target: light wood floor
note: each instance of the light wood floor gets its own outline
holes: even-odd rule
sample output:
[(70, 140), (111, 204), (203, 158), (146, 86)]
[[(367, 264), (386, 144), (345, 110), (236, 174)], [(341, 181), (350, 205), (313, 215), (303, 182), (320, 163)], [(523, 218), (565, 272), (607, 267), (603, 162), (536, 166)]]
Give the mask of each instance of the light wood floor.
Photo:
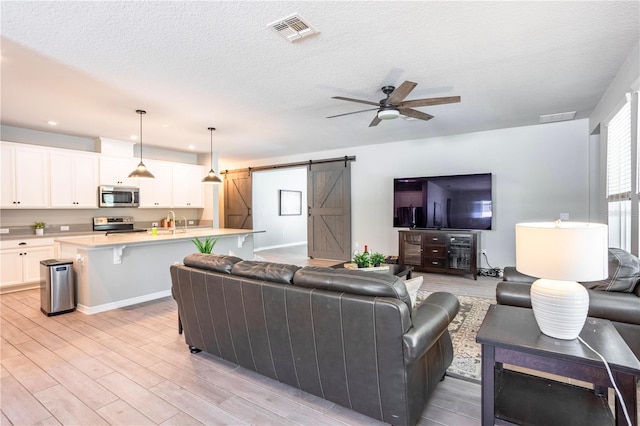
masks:
[[(382, 424), (375, 420), (206, 354), (191, 354), (177, 330), (176, 303), (169, 298), (93, 315), (76, 312), (47, 318), (39, 311), (40, 301), (37, 289), (0, 295), (0, 425), (61, 424), (112, 424), (143, 425), (238, 424), (367, 425)], [(439, 385), (424, 411), (419, 425), (480, 425), (480, 385), (448, 377)], [(453, 293), (492, 297), (495, 293), (496, 278), (473, 279), (425, 274), (424, 288), (431, 291), (446, 290)], [(297, 256), (294, 249), (278, 250), (256, 253), (261, 257), (273, 261), (301, 264), (330, 264), (326, 261), (306, 259), (299, 247)]]

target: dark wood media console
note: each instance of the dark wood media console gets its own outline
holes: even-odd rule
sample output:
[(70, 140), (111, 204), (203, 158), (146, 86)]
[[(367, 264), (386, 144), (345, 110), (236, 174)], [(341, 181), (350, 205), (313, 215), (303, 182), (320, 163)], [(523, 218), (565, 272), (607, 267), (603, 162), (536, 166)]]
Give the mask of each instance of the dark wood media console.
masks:
[(480, 231), (460, 230), (413, 229), (399, 231), (399, 263), (413, 266), (416, 271), (463, 275), (471, 275), (477, 280), (478, 267), (480, 263)]

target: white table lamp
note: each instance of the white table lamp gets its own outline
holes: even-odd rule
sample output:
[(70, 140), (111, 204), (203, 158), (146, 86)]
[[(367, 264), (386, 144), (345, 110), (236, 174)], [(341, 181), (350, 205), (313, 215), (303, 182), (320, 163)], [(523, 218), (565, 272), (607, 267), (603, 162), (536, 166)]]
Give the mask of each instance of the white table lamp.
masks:
[(516, 225), (516, 268), (520, 273), (541, 278), (531, 285), (531, 302), (534, 314), (539, 327), (544, 334), (555, 338), (569, 340), (577, 338), (585, 323), (589, 304), (589, 297), (586, 288), (576, 281), (594, 281), (608, 278), (608, 232), (606, 224), (555, 221), (542, 223), (522, 223)]

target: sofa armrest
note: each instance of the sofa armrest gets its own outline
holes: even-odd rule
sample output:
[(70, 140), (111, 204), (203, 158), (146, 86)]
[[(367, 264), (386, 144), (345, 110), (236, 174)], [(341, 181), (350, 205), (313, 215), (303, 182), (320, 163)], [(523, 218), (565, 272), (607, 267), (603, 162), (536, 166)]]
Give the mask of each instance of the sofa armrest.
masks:
[(413, 326), (403, 335), (403, 340), (405, 355), (405, 360), (409, 363), (419, 358), (426, 353), (429, 348), (437, 341), (457, 314), (459, 310), (460, 306), (458, 299), (452, 294), (444, 292), (436, 292), (431, 295), (421, 304), (415, 308), (412, 317)]
[(503, 281), (510, 282), (533, 283), (537, 278), (518, 272), (515, 267), (510, 266), (504, 268), (503, 273)]

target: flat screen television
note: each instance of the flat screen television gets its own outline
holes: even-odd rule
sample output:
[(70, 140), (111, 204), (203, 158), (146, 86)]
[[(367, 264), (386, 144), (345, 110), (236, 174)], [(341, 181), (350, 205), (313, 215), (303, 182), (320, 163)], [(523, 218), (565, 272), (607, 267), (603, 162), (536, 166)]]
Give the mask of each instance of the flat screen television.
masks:
[(394, 227), (425, 228), (444, 229), (442, 228), (488, 230), (492, 229), (492, 173), (427, 177), (394, 178)]

